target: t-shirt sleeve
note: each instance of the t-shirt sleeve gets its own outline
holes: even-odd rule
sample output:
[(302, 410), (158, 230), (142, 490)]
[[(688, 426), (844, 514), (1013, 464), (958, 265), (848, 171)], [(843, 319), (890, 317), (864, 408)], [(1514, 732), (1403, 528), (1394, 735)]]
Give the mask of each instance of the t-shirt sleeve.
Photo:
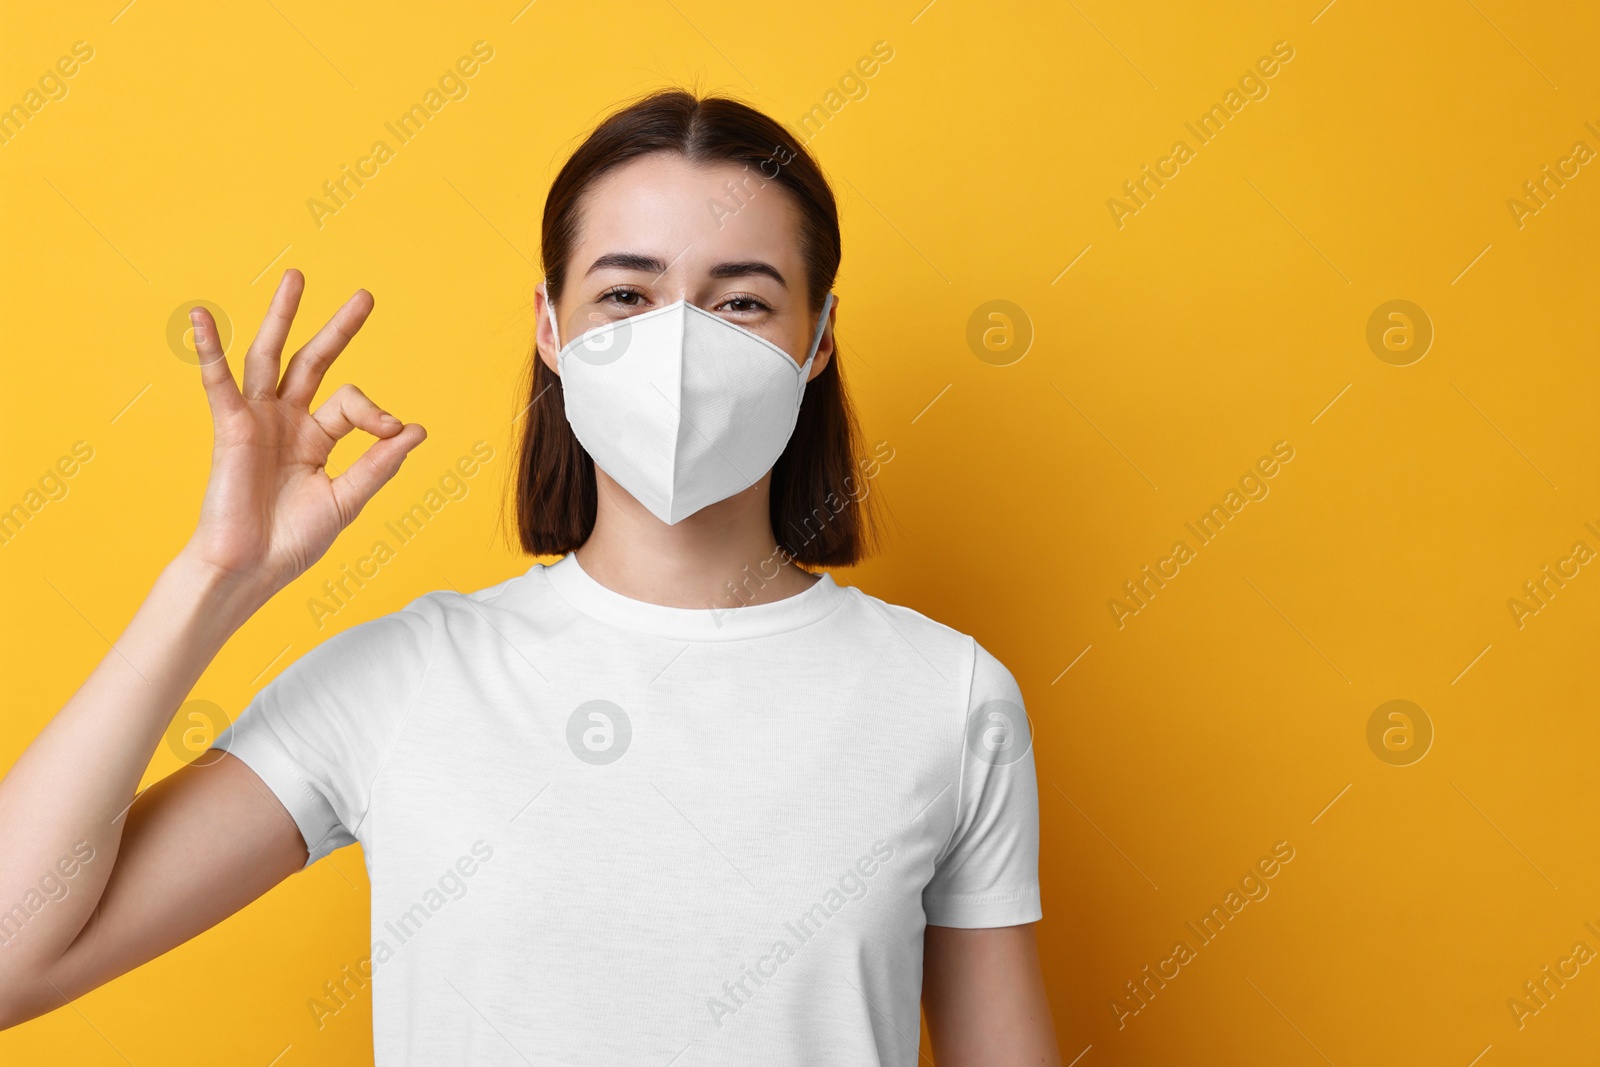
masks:
[(1008, 669), (974, 640), (975, 655), (962, 746), (956, 821), (950, 838), (922, 895), (928, 924), (961, 928), (1003, 927), (1038, 921), (1042, 916), (1038, 876), (1039, 812), (1031, 730), (1018, 684)]
[(293, 817), (309, 852), (306, 867), (339, 848), (354, 843), (369, 806), (371, 786), (410, 714), (424, 679), (441, 623), (437, 601), (426, 595), (397, 612), (352, 627), (318, 644), (270, 681), (212, 746), (238, 757), (257, 774)]

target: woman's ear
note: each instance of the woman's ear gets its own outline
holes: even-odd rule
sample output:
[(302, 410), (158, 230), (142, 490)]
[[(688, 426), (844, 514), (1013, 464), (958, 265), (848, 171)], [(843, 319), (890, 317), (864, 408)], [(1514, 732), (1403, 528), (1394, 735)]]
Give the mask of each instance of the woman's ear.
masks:
[(557, 356), (559, 349), (558, 337), (552, 320), (556, 318), (554, 308), (548, 299), (547, 284), (541, 281), (536, 287), (536, 314), (537, 318), (535, 342), (539, 357), (550, 371), (559, 376), (559, 370)]
[(836, 295), (829, 309), (825, 326), (814, 357), (808, 380), (814, 379), (826, 368), (834, 353), (835, 347), (834, 332), (839, 300)]

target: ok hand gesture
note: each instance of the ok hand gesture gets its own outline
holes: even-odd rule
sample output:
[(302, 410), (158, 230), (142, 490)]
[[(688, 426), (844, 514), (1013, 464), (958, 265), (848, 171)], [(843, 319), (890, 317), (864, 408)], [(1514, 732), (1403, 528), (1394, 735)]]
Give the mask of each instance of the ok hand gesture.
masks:
[[(242, 388), (234, 382), (212, 315), (202, 307), (191, 311), (202, 380), (213, 418), (214, 440), (211, 470), (198, 525), (184, 551), (261, 603), (315, 563), (374, 494), (396, 474), (406, 455), (426, 438), (421, 425), (405, 424), (380, 408), (353, 384), (340, 385), (314, 412), (309, 407), (329, 367), (364, 324), (375, 303), (368, 291), (358, 290), (290, 360), (280, 379), (280, 358), (304, 288), (303, 275), (292, 269), (285, 272), (261, 326), (244, 359)], [(331, 479), (324, 466), (336, 442), (358, 427), (378, 439), (344, 472)]]

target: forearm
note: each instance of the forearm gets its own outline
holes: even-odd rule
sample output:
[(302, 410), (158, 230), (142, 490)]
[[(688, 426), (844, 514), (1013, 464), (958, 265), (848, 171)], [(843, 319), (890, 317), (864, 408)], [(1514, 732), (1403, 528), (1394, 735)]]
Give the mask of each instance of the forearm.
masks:
[(229, 636), (251, 615), (261, 598), (252, 591), (219, 580), (214, 572), (184, 553), (162, 570), (145, 600), (111, 650), (0, 781), (0, 994), (32, 979), (65, 951), (94, 912), (116, 861), (128, 807), (154, 751), (177, 708)]

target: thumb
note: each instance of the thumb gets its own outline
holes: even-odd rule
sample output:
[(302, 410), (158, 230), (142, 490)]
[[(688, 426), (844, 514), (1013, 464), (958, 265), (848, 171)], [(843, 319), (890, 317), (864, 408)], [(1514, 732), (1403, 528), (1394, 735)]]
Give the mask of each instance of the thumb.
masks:
[(336, 504), (346, 526), (354, 519), (370, 500), (398, 471), (409, 452), (426, 439), (426, 430), (419, 424), (407, 424), (394, 436), (376, 441), (353, 463), (330, 484)]

